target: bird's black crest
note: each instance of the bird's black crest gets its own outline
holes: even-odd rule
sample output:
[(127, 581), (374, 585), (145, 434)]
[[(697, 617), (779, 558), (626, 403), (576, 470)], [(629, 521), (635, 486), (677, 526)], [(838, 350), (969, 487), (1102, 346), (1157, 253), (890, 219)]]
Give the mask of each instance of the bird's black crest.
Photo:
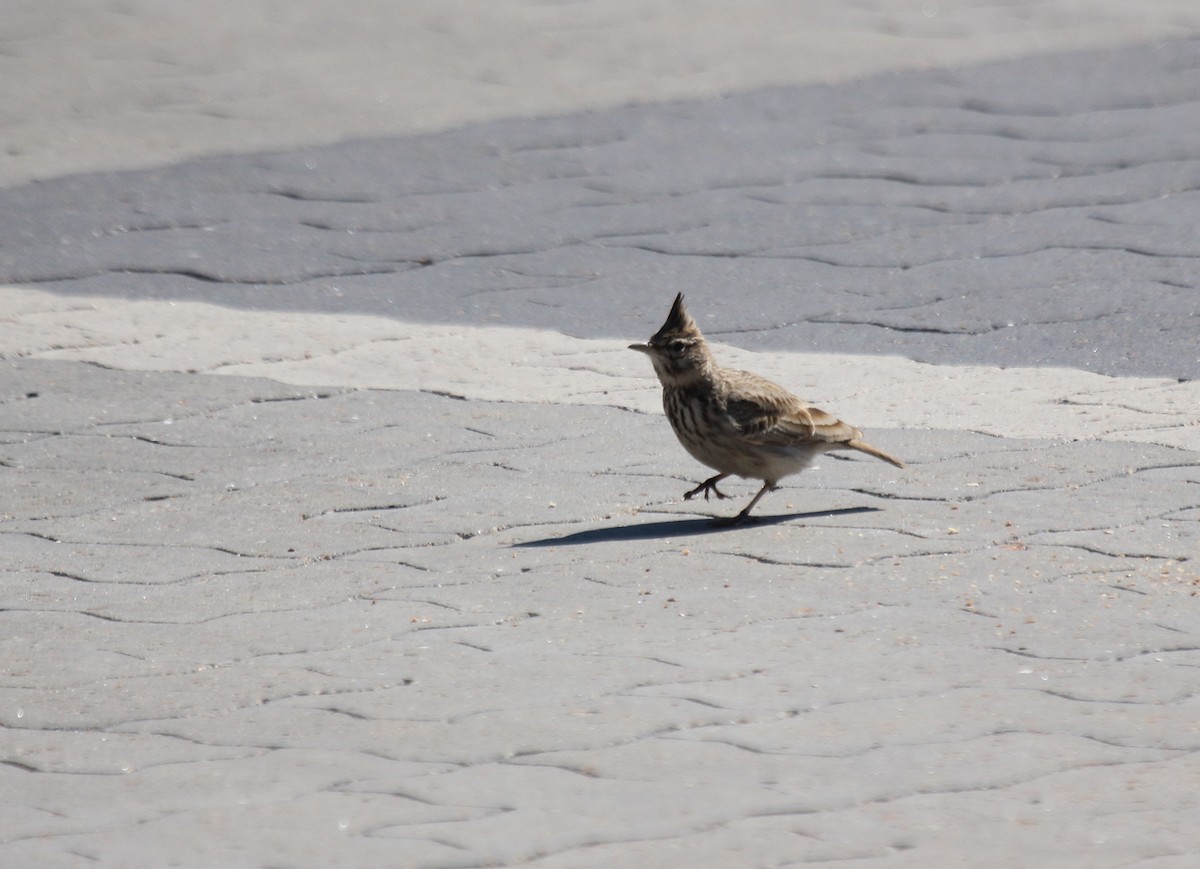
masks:
[(700, 334), (698, 326), (688, 313), (684, 305), (684, 297), (681, 291), (676, 297), (665, 322), (651, 339), (652, 344), (664, 343), (669, 340), (683, 338), (698, 338)]

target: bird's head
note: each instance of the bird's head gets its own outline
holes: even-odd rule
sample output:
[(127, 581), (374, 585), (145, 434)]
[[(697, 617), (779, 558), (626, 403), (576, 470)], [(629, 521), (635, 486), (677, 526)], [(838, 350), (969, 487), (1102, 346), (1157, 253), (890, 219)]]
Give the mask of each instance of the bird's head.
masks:
[(714, 362), (706, 342), (696, 323), (688, 313), (683, 302), (683, 294), (679, 292), (664, 324), (646, 343), (630, 344), (629, 348), (646, 354), (650, 357), (660, 381), (665, 385), (678, 384), (709, 375)]

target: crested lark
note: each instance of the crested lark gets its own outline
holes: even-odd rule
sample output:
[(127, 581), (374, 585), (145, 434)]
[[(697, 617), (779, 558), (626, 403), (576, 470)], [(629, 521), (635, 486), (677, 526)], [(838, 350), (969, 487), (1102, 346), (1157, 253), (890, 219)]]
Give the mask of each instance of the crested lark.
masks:
[(695, 459), (719, 472), (684, 495), (685, 501), (702, 493), (707, 501), (711, 492), (721, 499), (728, 497), (717, 488), (717, 483), (731, 475), (763, 480), (763, 486), (744, 509), (732, 518), (717, 520), (719, 524), (736, 524), (746, 519), (754, 505), (784, 477), (804, 470), (817, 455), (828, 450), (854, 449), (904, 468), (904, 462), (862, 440), (862, 431), (807, 403), (780, 386), (753, 373), (719, 367), (697, 325), (684, 308), (682, 292), (676, 298), (664, 325), (644, 344), (632, 344), (629, 348), (648, 354), (663, 388), (664, 411), (679, 441)]

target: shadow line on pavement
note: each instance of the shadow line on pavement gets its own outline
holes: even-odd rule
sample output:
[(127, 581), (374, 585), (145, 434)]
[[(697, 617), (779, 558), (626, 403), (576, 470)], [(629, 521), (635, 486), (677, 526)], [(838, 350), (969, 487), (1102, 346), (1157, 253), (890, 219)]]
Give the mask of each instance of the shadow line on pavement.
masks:
[(741, 530), (779, 524), (794, 520), (808, 520), (860, 514), (881, 511), (876, 507), (852, 507), (829, 510), (758, 516), (752, 516), (750, 521), (744, 524), (732, 526), (715, 525), (712, 518), (679, 519), (622, 525), (575, 532), (558, 537), (548, 537), (511, 544), (511, 548), (526, 548), (638, 540), (735, 532)]

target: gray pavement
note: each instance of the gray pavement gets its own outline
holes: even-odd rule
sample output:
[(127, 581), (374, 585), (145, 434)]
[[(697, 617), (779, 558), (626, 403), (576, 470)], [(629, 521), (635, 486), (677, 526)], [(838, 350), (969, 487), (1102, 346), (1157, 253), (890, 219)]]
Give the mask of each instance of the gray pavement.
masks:
[(677, 498), (696, 474), (657, 418), (612, 409), (467, 402), (416, 393), (332, 389), (304, 393), (269, 381), (105, 371), (72, 363), (18, 362), (5, 368), (4, 395), (23, 391), (28, 432), (8, 432), (4, 464), (20, 507), (3, 524), (11, 599), (4, 612), (6, 790), (15, 804), (2, 827), (10, 865), (656, 865), (777, 865), (839, 859), (865, 865), (998, 865), (1035, 854), (1039, 865), (1131, 865), (1194, 848), (1191, 804), (1196, 774), (1196, 459), (1175, 449), (1094, 442), (1064, 444), (935, 431), (875, 433), (914, 464), (905, 475), (866, 461), (836, 461), (771, 497), (757, 526), (720, 533)]
[[(71, 175), (0, 189), (0, 276), (13, 310), (35, 297), (49, 314), (0, 315), (41, 332), (0, 347), (0, 651), (0, 865), (23, 866), (761, 867), (833, 862), (854, 866), (1193, 867), (1199, 853), (1200, 421), (1192, 403), (1200, 365), (1198, 41), (1180, 38), (577, 114), (190, 160), (176, 165)], [(568, 348), (648, 336), (681, 289), (709, 335), (789, 368), (815, 401), (833, 352), (870, 360), (838, 395), (880, 395), (881, 369), (920, 359), (936, 373), (874, 402), (869, 437), (911, 467), (831, 456), (766, 499), (754, 526), (714, 530), (707, 518), (733, 509), (679, 499), (703, 475), (644, 401), (581, 398), (583, 378), (612, 375)], [(368, 389), (349, 372), (299, 385), (227, 372), (249, 352), (213, 330), (210, 360), (192, 370), (152, 348), (175, 327), (154, 316), (81, 328), (59, 304), (111, 314), (126, 299), (214, 307), (332, 330), (351, 316), (376, 318), (398, 367), (417, 365), (397, 328), (455, 328), (465, 342), (514, 325), (560, 333), (562, 379), (489, 402), (487, 363), (464, 399), (442, 388)], [(969, 365), (981, 409), (1019, 402), (1020, 366), (1048, 378), (1094, 372), (1096, 388), (1053, 409), (1120, 421), (1046, 436), (1046, 408), (1031, 404), (1002, 427), (958, 406), (935, 413)], [(496, 370), (521, 359), (488, 340)], [(258, 363), (272, 362), (278, 337), (263, 332)], [(303, 356), (311, 333), (296, 327), (290, 351)]]

